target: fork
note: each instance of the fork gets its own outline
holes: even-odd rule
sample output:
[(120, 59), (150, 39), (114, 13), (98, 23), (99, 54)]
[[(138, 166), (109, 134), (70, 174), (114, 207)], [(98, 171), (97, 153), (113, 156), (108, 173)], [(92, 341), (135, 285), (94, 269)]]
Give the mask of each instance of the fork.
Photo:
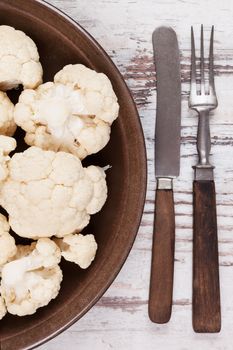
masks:
[(199, 159), (198, 164), (194, 166), (195, 172), (193, 187), (193, 213), (194, 217), (193, 234), (193, 328), (195, 332), (215, 333), (220, 331), (221, 327), (220, 294), (219, 281), (218, 246), (217, 231), (216, 205), (214, 176), (213, 171), (214, 167), (210, 164), (209, 157), (211, 145), (209, 118), (210, 111), (215, 109), (218, 105), (214, 81), (213, 45), (214, 37), (214, 27), (212, 26), (210, 42), (209, 55), (208, 74), (205, 74), (204, 51), (203, 24), (201, 30), (200, 65), (200, 77), (197, 73), (195, 47), (193, 27), (191, 27), (191, 87), (189, 101), (189, 107), (197, 111), (199, 117), (197, 139), (197, 148)]

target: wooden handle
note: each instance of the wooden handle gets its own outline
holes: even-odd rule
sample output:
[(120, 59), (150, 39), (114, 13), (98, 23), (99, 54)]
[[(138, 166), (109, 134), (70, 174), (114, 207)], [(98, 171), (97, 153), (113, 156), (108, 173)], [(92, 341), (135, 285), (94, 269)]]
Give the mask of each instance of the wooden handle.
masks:
[(193, 248), (193, 328), (195, 332), (215, 333), (220, 331), (221, 327), (220, 297), (219, 278), (218, 249), (217, 228), (216, 209), (215, 188), (214, 181), (194, 181), (194, 186), (193, 190), (194, 194), (194, 225)]
[(152, 258), (150, 287), (149, 302), (149, 316), (152, 322), (161, 323), (165, 323), (169, 321), (171, 314), (172, 304), (173, 282), (174, 260), (175, 225), (174, 205), (173, 194), (172, 190), (157, 190), (156, 196), (155, 207), (154, 232), (153, 235)]

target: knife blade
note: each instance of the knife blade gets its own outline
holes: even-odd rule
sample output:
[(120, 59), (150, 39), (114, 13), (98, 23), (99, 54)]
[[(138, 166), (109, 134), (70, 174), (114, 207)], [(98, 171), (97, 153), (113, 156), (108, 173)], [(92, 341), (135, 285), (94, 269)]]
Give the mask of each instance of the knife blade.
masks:
[(180, 58), (177, 39), (176, 35), (173, 29), (164, 27), (160, 27), (154, 31), (152, 38), (153, 42), (154, 53), (156, 69), (157, 85), (157, 103), (156, 126), (155, 159), (155, 175), (159, 177), (175, 177), (179, 175), (180, 167), (180, 138), (181, 116), (181, 89), (180, 66)]
[(165, 323), (169, 321), (171, 315), (173, 287), (174, 257), (175, 233), (175, 220), (173, 190), (173, 178), (179, 176), (180, 168), (180, 142), (181, 120), (181, 91), (180, 60), (179, 49), (176, 34), (172, 28), (166, 27), (159, 27), (153, 33), (152, 38), (156, 71), (157, 85), (157, 104), (155, 138), (155, 174), (157, 181), (155, 208), (151, 271), (149, 302), (149, 316), (152, 322), (161, 323)]

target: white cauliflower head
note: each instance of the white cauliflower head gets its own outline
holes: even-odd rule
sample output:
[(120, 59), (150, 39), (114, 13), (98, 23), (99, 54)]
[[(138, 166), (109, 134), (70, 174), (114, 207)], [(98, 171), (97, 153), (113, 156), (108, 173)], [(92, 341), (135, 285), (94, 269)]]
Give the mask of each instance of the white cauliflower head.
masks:
[(7, 221), (6, 217), (1, 214), (0, 215), (0, 268), (11, 258), (15, 255), (17, 250), (14, 238), (9, 234), (10, 227)]
[(16, 147), (16, 141), (14, 138), (6, 136), (0, 135), (0, 182), (5, 180), (7, 177), (9, 173), (8, 168), (8, 164), (10, 160), (9, 153), (15, 149)]
[(1, 292), (0, 294), (0, 320), (5, 316), (7, 312), (6, 308), (5, 303), (1, 295)]
[(35, 313), (37, 309), (48, 304), (52, 299), (56, 298), (60, 289), (60, 285), (62, 280), (62, 272), (58, 264), (59, 264), (61, 257), (60, 250), (54, 242), (47, 238), (43, 238), (38, 240), (31, 253), (5, 264), (2, 270), (1, 293), (8, 312), (12, 314), (20, 316), (29, 315)]
[(10, 226), (19, 236), (31, 238), (48, 237), (55, 235), (61, 237), (76, 231), (80, 231), (89, 223), (90, 215), (99, 211), (105, 203), (107, 196), (107, 188), (104, 169), (94, 166), (90, 166), (87, 168), (83, 168), (80, 160), (76, 157), (68, 153), (60, 152), (45, 151), (36, 147), (31, 147), (24, 152), (15, 154), (9, 163), (9, 174), (6, 180), (2, 182), (0, 194), (0, 203), (4, 209), (8, 212)]
[(15, 88), (21, 84), (26, 88), (35, 88), (42, 83), (42, 73), (43, 75), (42, 67), (39, 61), (39, 56), (37, 48), (33, 40), (20, 30), (16, 30), (12, 27), (3, 25), (0, 28), (0, 48), (1, 46), (0, 55), (0, 89), (4, 91)]
[(98, 119), (106, 122), (111, 125), (114, 120), (118, 117), (119, 109), (119, 105), (111, 83), (109, 79), (105, 74), (94, 71), (81, 64), (71, 65), (71, 64), (66, 66), (60, 71), (56, 74), (54, 78), (54, 82), (70, 86), (80, 91), (80, 92), (84, 98), (84, 104), (87, 111), (88, 115), (94, 116)]
[(14, 121), (14, 104), (11, 102), (6, 93), (0, 91), (0, 135), (4, 135), (11, 136), (15, 133), (17, 127)]
[(20, 95), (19, 102), (15, 107), (14, 116), (16, 124), (26, 131), (25, 142), (30, 145), (34, 145), (42, 148), (46, 150), (61, 151), (72, 153), (82, 159), (91, 154), (96, 153), (102, 149), (109, 141), (112, 122), (117, 118), (119, 110), (118, 102), (110, 81), (104, 73), (98, 73), (80, 64), (65, 66), (55, 77), (55, 83), (49, 82), (38, 87), (37, 90), (26, 90)]
[(88, 268), (94, 259), (96, 254), (97, 248), (97, 244), (93, 235), (91, 234), (85, 235), (79, 234), (71, 234), (66, 236), (62, 239), (55, 239), (55, 241), (60, 248), (63, 256), (67, 261), (73, 262), (77, 264), (84, 269)]

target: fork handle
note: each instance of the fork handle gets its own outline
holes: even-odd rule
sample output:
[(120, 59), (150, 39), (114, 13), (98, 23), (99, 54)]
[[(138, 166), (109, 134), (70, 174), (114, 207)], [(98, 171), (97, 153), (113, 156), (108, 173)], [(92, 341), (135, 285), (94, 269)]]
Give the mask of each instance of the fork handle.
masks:
[(209, 121), (209, 112), (208, 110), (198, 111), (199, 115), (198, 123), (197, 144), (197, 148), (199, 157), (199, 161), (198, 166), (209, 165), (209, 157), (211, 146), (210, 130)]
[(220, 331), (221, 327), (220, 297), (219, 278), (218, 246), (217, 229), (216, 209), (215, 186), (214, 181), (208, 180), (209, 181), (202, 180), (200, 181), (194, 181), (193, 194), (194, 192), (194, 199), (193, 203), (194, 207), (194, 225), (193, 248), (193, 327), (195, 332), (208, 333), (215, 333)]
[(168, 190), (164, 189), (158, 189), (156, 193), (154, 227), (153, 237), (152, 256), (149, 302), (149, 316), (151, 321), (157, 323), (166, 323), (170, 320), (172, 307), (173, 282), (174, 260), (175, 230), (175, 221), (174, 206), (173, 193), (172, 189)]

